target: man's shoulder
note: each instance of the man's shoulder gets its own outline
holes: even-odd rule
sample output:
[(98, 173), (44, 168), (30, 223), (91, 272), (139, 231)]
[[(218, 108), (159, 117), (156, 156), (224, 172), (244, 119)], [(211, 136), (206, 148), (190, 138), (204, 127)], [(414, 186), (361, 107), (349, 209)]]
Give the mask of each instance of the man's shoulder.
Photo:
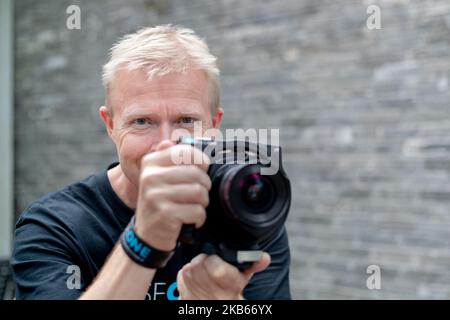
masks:
[(18, 225), (24, 221), (38, 219), (38, 220), (55, 219), (61, 220), (76, 219), (78, 213), (86, 209), (87, 202), (92, 201), (92, 196), (98, 193), (96, 182), (96, 178), (101, 173), (97, 173), (86, 176), (87, 177), (61, 187), (56, 190), (41, 197), (31, 203), (21, 214), (18, 221)]

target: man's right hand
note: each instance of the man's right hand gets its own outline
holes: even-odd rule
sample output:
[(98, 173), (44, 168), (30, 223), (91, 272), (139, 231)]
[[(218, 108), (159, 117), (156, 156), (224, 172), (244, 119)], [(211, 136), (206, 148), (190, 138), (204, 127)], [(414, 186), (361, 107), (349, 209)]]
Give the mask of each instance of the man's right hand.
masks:
[[(163, 140), (155, 151), (144, 156), (141, 161), (139, 189), (136, 212), (135, 230), (139, 237), (156, 249), (164, 251), (171, 251), (175, 248), (183, 224), (194, 224), (198, 228), (202, 226), (206, 218), (205, 208), (209, 205), (209, 196), (208, 192), (211, 187), (211, 181), (207, 173), (209, 162), (208, 156), (196, 148), (186, 145), (175, 145)], [(201, 164), (188, 164), (176, 165), (173, 160), (173, 152), (191, 155), (190, 159), (202, 159)]]

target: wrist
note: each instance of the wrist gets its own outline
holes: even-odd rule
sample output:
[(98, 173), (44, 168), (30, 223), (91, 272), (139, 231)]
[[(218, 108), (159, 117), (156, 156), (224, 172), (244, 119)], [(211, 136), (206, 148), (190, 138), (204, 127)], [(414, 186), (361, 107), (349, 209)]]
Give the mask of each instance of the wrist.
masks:
[(134, 227), (135, 216), (133, 217), (128, 225), (122, 234), (120, 241), (123, 250), (128, 256), (132, 260), (141, 266), (154, 269), (161, 268), (165, 267), (165, 266), (172, 256), (176, 248), (170, 251), (165, 251), (159, 250), (155, 248), (150, 245), (138, 235)]
[(134, 221), (134, 228), (136, 235), (151, 247), (161, 251), (173, 251), (177, 248), (178, 244), (177, 240), (172, 241), (167, 237), (167, 233), (162, 231), (163, 229), (159, 226), (148, 226), (139, 222), (139, 218)]

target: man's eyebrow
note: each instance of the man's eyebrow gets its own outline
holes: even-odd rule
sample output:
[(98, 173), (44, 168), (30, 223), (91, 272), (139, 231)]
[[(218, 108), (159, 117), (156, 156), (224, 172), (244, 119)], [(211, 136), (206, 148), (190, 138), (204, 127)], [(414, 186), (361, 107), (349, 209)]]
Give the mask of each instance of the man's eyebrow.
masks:
[(135, 111), (133, 112), (125, 113), (124, 118), (127, 120), (138, 118), (143, 118), (150, 117), (159, 116), (159, 113), (155, 112), (147, 112), (139, 111)]
[(185, 111), (181, 111), (177, 113), (176, 112), (176, 117), (192, 117), (201, 118), (203, 114), (199, 112)]
[[(138, 118), (159, 117), (161, 113), (152, 111), (153, 112), (145, 111), (132, 111), (124, 114), (124, 119), (129, 120)], [(190, 117), (201, 119), (204, 115), (200, 112), (194, 111), (186, 111), (182, 110), (178, 111), (178, 109), (173, 116), (173, 118)]]

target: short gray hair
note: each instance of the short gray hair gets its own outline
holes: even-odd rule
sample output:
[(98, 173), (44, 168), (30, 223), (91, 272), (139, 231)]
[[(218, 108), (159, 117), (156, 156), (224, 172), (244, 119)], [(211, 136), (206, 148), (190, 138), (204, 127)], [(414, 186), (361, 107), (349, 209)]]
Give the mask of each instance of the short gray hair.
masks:
[(102, 81), (108, 95), (108, 89), (117, 71), (122, 68), (127, 68), (129, 71), (144, 68), (147, 70), (148, 78), (151, 79), (156, 76), (162, 76), (171, 73), (183, 73), (190, 69), (201, 70), (205, 72), (210, 83), (210, 103), (212, 112), (220, 106), (220, 84), (219, 77), (220, 73), (217, 64), (217, 58), (211, 54), (206, 43), (194, 33), (191, 29), (170, 25), (159, 25), (161, 26), (147, 27), (140, 29), (135, 33), (126, 35), (112, 46), (110, 53), (110, 59), (103, 67)]

